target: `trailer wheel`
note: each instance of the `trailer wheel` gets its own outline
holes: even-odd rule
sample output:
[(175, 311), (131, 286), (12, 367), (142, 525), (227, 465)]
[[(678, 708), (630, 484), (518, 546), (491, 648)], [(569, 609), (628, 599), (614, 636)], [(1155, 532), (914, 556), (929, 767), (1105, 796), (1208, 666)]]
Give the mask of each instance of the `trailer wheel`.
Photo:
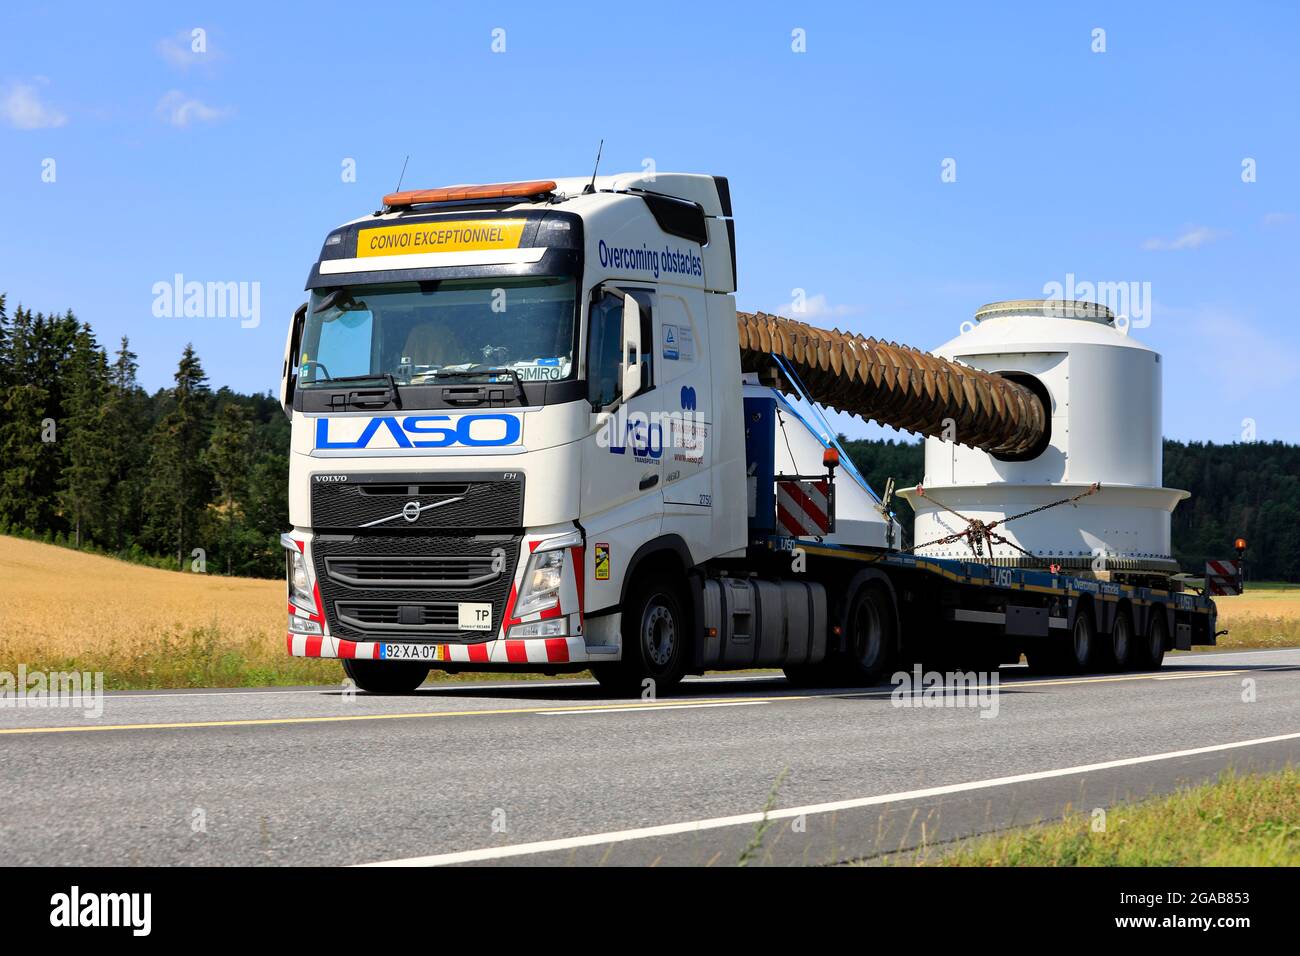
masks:
[(1162, 666), (1167, 640), (1168, 631), (1164, 607), (1156, 604), (1152, 609), (1145, 639), (1139, 643), (1136, 649), (1135, 666), (1142, 669), (1158, 669)]
[(845, 652), (840, 658), (838, 670), (844, 675), (844, 683), (849, 686), (869, 686), (880, 682), (892, 664), (897, 641), (895, 609), (889, 590), (878, 581), (870, 581), (858, 590), (850, 606), (845, 629)]
[(1076, 614), (1069, 640), (1065, 648), (1065, 663), (1070, 672), (1080, 672), (1088, 670), (1092, 664), (1096, 653), (1096, 629), (1091, 605), (1080, 608)]
[(401, 694), (411, 693), (423, 683), (429, 672), (429, 666), (415, 661), (384, 661), (349, 659), (345, 658), (342, 662), (345, 673), (359, 689), (372, 693)]
[(1132, 667), (1137, 659), (1137, 644), (1131, 611), (1125, 604), (1118, 609), (1112, 625), (1111, 632), (1107, 640), (1100, 642), (1105, 662), (1109, 669), (1123, 671)]
[(689, 654), (689, 618), (685, 610), (684, 588), (669, 571), (657, 569), (646, 573), (645, 579), (634, 584), (623, 607), (622, 626), (622, 661), (592, 666), (592, 671), (600, 686), (615, 696), (636, 696), (645, 689), (645, 680), (653, 681), (654, 694), (669, 693), (683, 678)]

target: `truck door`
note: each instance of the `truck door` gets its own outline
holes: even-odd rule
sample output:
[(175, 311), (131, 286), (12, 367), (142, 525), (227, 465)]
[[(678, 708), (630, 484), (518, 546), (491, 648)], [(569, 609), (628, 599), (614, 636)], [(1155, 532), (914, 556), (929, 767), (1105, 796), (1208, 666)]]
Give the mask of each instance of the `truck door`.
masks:
[(663, 461), (665, 522), (664, 531), (677, 533), (687, 542), (693, 554), (708, 554), (713, 546), (711, 540), (713, 500), (712, 459), (712, 376), (707, 325), (704, 321), (705, 306), (703, 293), (683, 288), (661, 290), (657, 298), (658, 340), (658, 385), (663, 394), (665, 445)]
[[(640, 543), (658, 534), (661, 519), (665, 439), (662, 420), (664, 390), (658, 386), (659, 364), (656, 354), (655, 293), (648, 290), (607, 286), (597, 288), (589, 310), (586, 358), (588, 394), (591, 410), (591, 430), (583, 442), (582, 454), (580, 519), (588, 533), (589, 561), (595, 544), (605, 545), (604, 553), (618, 562), (626, 561)], [(625, 315), (639, 318), (637, 350), (630, 355), (624, 331)], [(640, 380), (628, 394), (627, 361), (634, 354)], [(622, 575), (596, 572), (597, 584), (615, 584)], [(628, 295), (634, 300), (636, 312), (628, 313)]]

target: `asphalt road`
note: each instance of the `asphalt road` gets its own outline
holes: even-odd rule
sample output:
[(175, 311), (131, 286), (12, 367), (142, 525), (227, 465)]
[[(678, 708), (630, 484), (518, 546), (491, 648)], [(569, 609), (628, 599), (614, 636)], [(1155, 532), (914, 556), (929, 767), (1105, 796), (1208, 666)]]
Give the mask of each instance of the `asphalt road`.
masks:
[(1155, 673), (1031, 679), (1021, 668), (1003, 668), (995, 707), (897, 707), (889, 689), (799, 692), (766, 675), (694, 679), (683, 695), (647, 702), (610, 701), (591, 683), (571, 681), (430, 685), (410, 697), (384, 697), (323, 688), (108, 693), (99, 718), (71, 708), (0, 707), (0, 864), (161, 864), (562, 863), (734, 865), (747, 850), (754, 864), (820, 864), (875, 857), (921, 843), (935, 844), (998, 828), (1057, 817), (1065, 806), (1090, 809), (1214, 778), (1223, 768), (1268, 769), (1300, 761), (1300, 650), (1179, 655)]

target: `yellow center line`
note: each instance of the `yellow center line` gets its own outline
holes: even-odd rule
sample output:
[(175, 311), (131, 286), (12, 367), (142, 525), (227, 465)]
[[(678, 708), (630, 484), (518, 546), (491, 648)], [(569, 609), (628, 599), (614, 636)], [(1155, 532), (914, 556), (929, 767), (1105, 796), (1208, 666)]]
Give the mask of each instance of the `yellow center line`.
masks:
[(1175, 675), (1162, 675), (1154, 672), (1131, 675), (1122, 675), (1099, 677), (1090, 677), (1013, 681), (1002, 682), (1001, 686), (1006, 687), (1039, 686), (1054, 686), (1151, 680), (1186, 679), (1193, 678), (1230, 676), (1245, 672), (1241, 670), (1224, 670)]
[[(1088, 684), (1153, 680), (1171, 680), (1230, 676), (1246, 672), (1243, 670), (1226, 670), (1165, 676), (1154, 673), (1126, 675), (1049, 679), (999, 680), (998, 690), (1028, 687), (1065, 686)], [(863, 698), (870, 697), (890, 697), (897, 691), (893, 689), (856, 692), (835, 692), (818, 696)], [(923, 683), (902, 693), (921, 696), (927, 689)], [(942, 690), (945, 685), (937, 683), (933, 690)], [(982, 688), (990, 688), (990, 684), (983, 684)], [(922, 671), (923, 679), (928, 672)]]
[[(247, 719), (157, 723), (138, 723), (107, 725), (78, 725), (26, 728), (0, 728), (0, 735), (93, 732), (132, 730), (153, 730), (305, 724), (376, 720), (422, 719), (454, 717), (613, 711), (669, 709), (710, 706), (726, 703), (734, 703), (736, 699), (701, 699), (691, 701), (669, 700), (639, 703), (626, 702), (586, 705), (405, 713)], [(753, 703), (810, 699), (799, 695), (764, 698), (742, 698)]]
[[(0, 728), (0, 735), (22, 735), (142, 730), (189, 729), (329, 723), (376, 720), (398, 720), (507, 715), (625, 712), (629, 710), (680, 709), (711, 707), (741, 701), (759, 703), (845, 698), (890, 697), (895, 690), (858, 691), (833, 691), (821, 694), (730, 698), (709, 698), (684, 701), (672, 698), (654, 702), (610, 702), (602, 704), (403, 713), (245, 719), (206, 721), (38, 727)], [(1105, 683), (1148, 680), (1171, 680), (1233, 676), (1246, 672), (1240, 669), (1186, 674), (1143, 674), (1055, 679), (999, 681), (999, 689)], [(925, 693), (923, 688), (913, 688), (912, 693)]]
[(1214, 672), (1202, 674), (1175, 674), (1153, 677), (1154, 680), (1159, 680), (1164, 681), (1190, 679), (1201, 677), (1207, 677), (1230, 676), (1246, 673), (1244, 670), (1234, 670), (1230, 671)]

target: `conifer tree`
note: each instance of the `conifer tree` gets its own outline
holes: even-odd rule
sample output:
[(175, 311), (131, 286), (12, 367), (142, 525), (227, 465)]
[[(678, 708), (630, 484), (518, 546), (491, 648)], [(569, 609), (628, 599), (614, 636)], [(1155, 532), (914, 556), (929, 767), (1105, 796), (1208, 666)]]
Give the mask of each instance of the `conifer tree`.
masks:
[(170, 410), (161, 419), (152, 434), (146, 504), (147, 521), (154, 540), (175, 548), (178, 570), (183, 570), (187, 547), (196, 541), (200, 518), (209, 499), (209, 477), (203, 453), (207, 443), (209, 418), (208, 406), (209, 390), (206, 376), (192, 345), (188, 343), (179, 363), (169, 395)]

